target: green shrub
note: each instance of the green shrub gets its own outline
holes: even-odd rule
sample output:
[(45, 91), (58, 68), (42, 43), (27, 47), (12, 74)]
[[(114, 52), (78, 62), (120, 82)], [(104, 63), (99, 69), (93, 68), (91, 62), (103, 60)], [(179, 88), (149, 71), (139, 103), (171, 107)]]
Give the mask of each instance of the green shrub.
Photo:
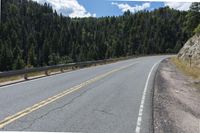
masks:
[(195, 28), (194, 32), (197, 34), (200, 34), (200, 24), (196, 27), (198, 28)]

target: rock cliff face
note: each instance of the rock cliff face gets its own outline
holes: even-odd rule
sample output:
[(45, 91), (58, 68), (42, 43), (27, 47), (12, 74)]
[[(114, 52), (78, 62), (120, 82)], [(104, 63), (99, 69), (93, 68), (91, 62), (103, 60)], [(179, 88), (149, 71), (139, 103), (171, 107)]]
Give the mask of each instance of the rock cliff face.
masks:
[(183, 47), (178, 54), (178, 57), (186, 61), (189, 61), (190, 57), (192, 60), (192, 64), (194, 64), (198, 66), (200, 66), (200, 33), (199, 35), (195, 35), (187, 41), (185, 45)]

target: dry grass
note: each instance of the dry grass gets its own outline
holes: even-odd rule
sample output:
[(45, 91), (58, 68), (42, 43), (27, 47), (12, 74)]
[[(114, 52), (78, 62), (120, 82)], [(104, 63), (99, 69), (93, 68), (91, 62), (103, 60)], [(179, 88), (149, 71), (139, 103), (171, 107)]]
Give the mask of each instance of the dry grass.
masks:
[(195, 79), (200, 79), (200, 68), (196, 66), (193, 65), (190, 67), (189, 63), (177, 58), (178, 57), (172, 57), (171, 60), (171, 62), (175, 64), (179, 69), (187, 75), (193, 77)]
[(18, 80), (23, 79), (23, 76), (14, 76), (12, 77), (4, 78), (0, 78), (0, 83), (4, 83), (5, 82)]
[(45, 72), (43, 71), (41, 72), (35, 72), (27, 74), (28, 78), (34, 77), (41, 76), (45, 75)]

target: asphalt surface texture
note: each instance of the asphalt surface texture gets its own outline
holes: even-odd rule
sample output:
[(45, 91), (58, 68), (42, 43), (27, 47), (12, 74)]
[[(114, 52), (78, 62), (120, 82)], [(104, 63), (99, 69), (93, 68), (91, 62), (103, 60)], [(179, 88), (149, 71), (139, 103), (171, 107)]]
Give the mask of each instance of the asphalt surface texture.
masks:
[(152, 94), (154, 78), (159, 62), (169, 56), (151, 56), (149, 57), (142, 57), (94, 67), (87, 68), (46, 77), (6, 86), (0, 87), (0, 131), (26, 131), (59, 132), (72, 132), (95, 133), (152, 133)]

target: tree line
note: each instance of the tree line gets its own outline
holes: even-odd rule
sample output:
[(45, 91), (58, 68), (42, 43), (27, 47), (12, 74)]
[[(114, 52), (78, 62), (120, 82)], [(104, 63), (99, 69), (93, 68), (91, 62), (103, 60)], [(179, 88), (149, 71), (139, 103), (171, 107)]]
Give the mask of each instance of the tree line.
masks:
[(91, 60), (96, 60), (119, 57), (124, 56), (154, 54), (177, 53), (190, 36), (194, 35), (194, 30), (200, 22), (200, 14), (195, 7), (200, 3), (193, 3), (189, 11), (178, 11), (167, 7), (156, 9), (152, 11), (141, 11), (133, 14), (129, 11), (125, 12), (122, 16), (112, 16), (96, 18), (91, 17), (87, 18), (74, 18), (66, 17), (54, 11), (50, 5), (46, 3), (42, 5), (32, 1), (24, 0), (2, 0), (2, 18), (0, 26), (0, 71), (15, 70), (30, 67), (36, 67), (82, 61)]

